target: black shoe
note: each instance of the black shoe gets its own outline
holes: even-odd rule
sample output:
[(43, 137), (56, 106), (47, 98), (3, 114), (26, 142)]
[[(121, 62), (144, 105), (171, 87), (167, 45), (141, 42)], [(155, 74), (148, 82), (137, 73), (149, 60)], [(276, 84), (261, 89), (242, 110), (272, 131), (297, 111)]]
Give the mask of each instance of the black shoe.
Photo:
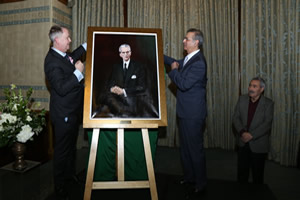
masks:
[(196, 188), (195, 189), (193, 192), (195, 194), (201, 194), (199, 195), (206, 193), (206, 188), (205, 187), (200, 189)]
[(185, 185), (190, 183), (189, 182), (183, 179), (179, 181), (180, 186), (181, 185)]
[(205, 187), (203, 188), (195, 188), (190, 192), (186, 195), (186, 199), (198, 199), (204, 195), (206, 194), (206, 189)]
[(189, 181), (187, 181), (183, 179), (181, 181), (180, 179), (177, 183), (177, 184), (184, 185), (194, 185), (194, 183)]

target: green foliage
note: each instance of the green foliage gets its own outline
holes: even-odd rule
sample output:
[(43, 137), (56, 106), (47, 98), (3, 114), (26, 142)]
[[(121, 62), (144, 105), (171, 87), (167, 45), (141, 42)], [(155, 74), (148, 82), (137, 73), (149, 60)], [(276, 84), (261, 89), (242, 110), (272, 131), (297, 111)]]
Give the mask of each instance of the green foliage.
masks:
[[(43, 109), (38, 111), (39, 104), (34, 103), (31, 98), (32, 92), (33, 94), (33, 89), (31, 88), (26, 91), (26, 96), (23, 97), (21, 89), (17, 90), (15, 85), (11, 83), (11, 88), (4, 89), (4, 93), (6, 100), (5, 102), (0, 104), (0, 147), (10, 145), (16, 141), (20, 142), (25, 143), (29, 140), (33, 140), (33, 135), (38, 135), (43, 129), (43, 127), (46, 123), (45, 119), (45, 115), (46, 111)], [(37, 106), (34, 108), (35, 104)]]

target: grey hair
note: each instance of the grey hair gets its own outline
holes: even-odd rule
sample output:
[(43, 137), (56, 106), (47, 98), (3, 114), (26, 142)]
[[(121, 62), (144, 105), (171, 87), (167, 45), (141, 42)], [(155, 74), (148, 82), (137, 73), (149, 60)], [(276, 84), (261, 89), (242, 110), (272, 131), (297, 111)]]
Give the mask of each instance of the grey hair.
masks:
[(54, 43), (55, 38), (59, 36), (63, 33), (63, 28), (66, 28), (61, 26), (55, 25), (53, 26), (52, 26), (49, 32), (49, 37), (52, 43), (53, 41)]
[(130, 45), (126, 44), (122, 44), (121, 46), (120, 44), (119, 51), (121, 54), (121, 49), (124, 48), (129, 48), (130, 52), (131, 50), (131, 49)]
[(187, 33), (192, 32), (193, 32), (195, 36), (194, 36), (193, 40), (197, 40), (199, 41), (198, 48), (200, 49), (204, 42), (204, 37), (202, 31), (198, 29), (192, 28), (190, 28), (187, 32)]
[(255, 77), (251, 79), (251, 81), (255, 80), (260, 81), (260, 86), (261, 88), (265, 88), (266, 87), (266, 83), (265, 83), (264, 79), (263, 79), (260, 77)]

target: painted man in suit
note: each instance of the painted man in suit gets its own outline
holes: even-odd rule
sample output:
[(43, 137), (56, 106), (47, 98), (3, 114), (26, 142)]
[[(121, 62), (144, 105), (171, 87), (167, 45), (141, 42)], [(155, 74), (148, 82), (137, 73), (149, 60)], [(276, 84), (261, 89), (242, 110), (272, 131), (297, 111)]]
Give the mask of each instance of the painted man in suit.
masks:
[(107, 104), (109, 108), (111, 113), (118, 117), (134, 117), (139, 114), (137, 111), (137, 97), (145, 91), (145, 71), (144, 66), (135, 61), (131, 59), (131, 47), (127, 44), (122, 44), (119, 48), (119, 54), (122, 59), (122, 61), (114, 65), (112, 71), (111, 76), (108, 83), (108, 93), (106, 97), (105, 104)]
[(55, 140), (54, 155), (54, 179), (56, 195), (60, 198), (65, 199), (67, 198), (66, 186), (67, 182), (75, 178), (75, 166), (76, 144), (78, 133), (78, 128), (82, 112), (83, 104), (83, 97), (84, 89), (83, 78), (84, 65), (79, 59), (86, 51), (86, 43), (82, 45), (70, 54), (65, 53), (69, 50), (71, 41), (68, 29), (60, 26), (55, 25), (50, 28), (49, 37), (52, 43), (52, 46), (46, 56), (44, 64), (44, 69), (48, 83), (50, 84), (50, 116), (54, 129)]
[(185, 58), (178, 61), (172, 58), (165, 56), (164, 59), (166, 65), (171, 65), (171, 70), (168, 74), (177, 87), (177, 101), (176, 110), (179, 123), (180, 139), (180, 149), (184, 172), (184, 179), (179, 183), (191, 185), (193, 189), (191, 195), (193, 196), (203, 193), (207, 183), (206, 170), (205, 155), (203, 143), (203, 130), (207, 113), (206, 102), (207, 67), (205, 58), (200, 50), (203, 43), (203, 33), (197, 29), (189, 29), (186, 34), (186, 36), (183, 40), (184, 50), (186, 50), (187, 54)]
[(253, 183), (262, 184), (264, 181), (264, 169), (265, 161), (269, 147), (269, 138), (271, 130), (274, 110), (274, 104), (272, 100), (262, 95), (265, 88), (265, 83), (263, 79), (259, 77), (251, 79), (248, 89), (248, 94), (240, 96), (234, 111), (233, 120), (233, 124), (238, 133), (237, 137), (239, 149), (238, 152), (238, 181), (241, 183), (248, 183), (250, 168), (252, 172)]

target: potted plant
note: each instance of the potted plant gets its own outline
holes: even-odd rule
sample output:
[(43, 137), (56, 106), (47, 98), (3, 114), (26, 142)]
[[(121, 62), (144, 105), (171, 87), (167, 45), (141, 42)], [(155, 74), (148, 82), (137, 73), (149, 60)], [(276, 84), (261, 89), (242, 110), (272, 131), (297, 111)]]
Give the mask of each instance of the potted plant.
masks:
[(38, 111), (39, 103), (34, 103), (31, 97), (33, 91), (32, 87), (28, 89), (24, 97), (21, 89), (17, 90), (16, 85), (12, 84), (10, 88), (4, 88), (5, 101), (2, 103), (0, 103), (0, 147), (8, 146), (12, 146), (13, 152), (16, 156), (16, 160), (13, 166), (15, 170), (21, 170), (25, 169), (27, 165), (24, 159), (24, 153), (26, 148), (25, 143), (30, 140), (33, 140), (34, 136), (39, 134), (43, 129), (44, 124), (45, 126), (45, 115), (46, 111), (43, 109)]

